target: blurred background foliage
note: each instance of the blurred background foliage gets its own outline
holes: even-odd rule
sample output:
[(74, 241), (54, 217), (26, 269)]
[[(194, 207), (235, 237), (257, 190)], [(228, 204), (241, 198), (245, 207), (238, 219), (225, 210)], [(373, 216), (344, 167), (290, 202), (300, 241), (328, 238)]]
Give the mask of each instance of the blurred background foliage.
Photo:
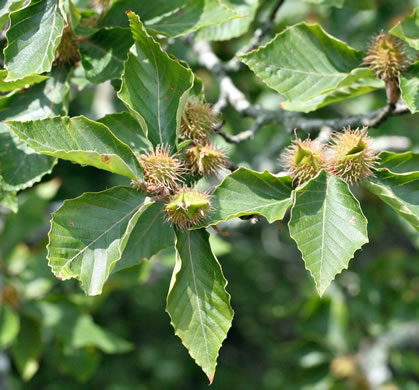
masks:
[[(371, 194), (356, 187), (356, 194), (369, 221), (370, 243), (357, 252), (348, 269), (338, 276), (323, 298), (319, 298), (295, 244), (289, 238), (286, 223), (270, 225), (262, 220), (254, 225), (248, 221), (234, 220), (219, 227), (229, 236), (212, 235), (215, 251), (223, 267), (235, 312), (233, 326), (221, 350), (213, 389), (235, 389), (340, 390), (350, 389), (419, 390), (419, 237), (398, 215)], [(100, 297), (85, 297), (75, 281), (59, 282), (49, 270), (45, 256), (50, 213), (59, 207), (63, 199), (74, 198), (87, 191), (99, 191), (117, 184), (128, 184), (124, 179), (93, 168), (82, 167), (61, 160), (52, 173), (34, 187), (19, 194), (19, 213), (0, 211), (0, 389), (35, 389), (52, 390), (81, 389), (128, 390), (207, 389), (207, 380), (174, 334), (165, 310), (165, 302), (174, 260), (174, 253), (161, 253), (150, 261), (113, 275)], [(286, 0), (277, 15), (275, 32), (300, 21), (317, 22), (329, 33), (360, 49), (365, 49), (371, 35), (390, 28), (419, 5), (419, 0), (346, 0), (344, 8), (327, 7), (300, 0)], [(218, 143), (226, 148), (233, 162), (259, 170), (279, 171), (278, 154), (290, 142), (291, 134), (280, 126), (266, 125), (252, 141), (235, 146)], [(123, 108), (109, 83), (96, 86), (79, 83), (71, 88), (70, 116), (83, 114), (93, 119)], [(385, 105), (384, 91), (378, 91), (318, 110), (309, 116), (326, 118), (367, 112)], [(263, 85), (245, 68), (231, 75), (239, 87), (255, 102), (270, 108), (280, 107), (281, 97)], [(410, 150), (419, 151), (418, 114), (391, 118), (378, 129), (371, 131), (370, 136), (400, 135), (409, 138)], [(211, 102), (217, 101), (218, 87), (211, 74), (199, 67), (191, 50), (182, 40), (163, 42), (171, 53), (187, 61), (204, 82), (207, 99)], [(252, 36), (251, 31), (241, 38), (212, 44), (216, 53), (227, 62)], [(237, 133), (249, 127), (250, 122), (228, 107), (224, 114), (226, 132)], [(262, 1), (252, 31), (269, 11), (275, 1)], [(377, 388), (370, 383), (381, 383)]]

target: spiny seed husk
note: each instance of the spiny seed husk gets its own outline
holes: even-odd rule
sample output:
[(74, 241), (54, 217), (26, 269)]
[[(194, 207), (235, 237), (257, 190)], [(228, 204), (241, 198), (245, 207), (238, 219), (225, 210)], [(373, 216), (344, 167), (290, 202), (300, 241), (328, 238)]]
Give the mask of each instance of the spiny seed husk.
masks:
[(326, 167), (326, 161), (325, 154), (323, 150), (323, 146), (313, 141), (308, 138), (303, 141), (297, 137), (288, 148), (283, 153), (280, 160), (284, 169), (290, 172), (294, 182), (299, 186), (315, 176), (321, 169)]
[(196, 99), (189, 100), (185, 107), (182, 117), (180, 131), (181, 136), (187, 139), (190, 139), (197, 142), (207, 141), (212, 129), (218, 126), (220, 122), (217, 118), (210, 105)]
[(211, 195), (197, 190), (186, 187), (184, 187), (171, 196), (165, 206), (165, 211), (167, 219), (169, 222), (174, 224), (179, 230), (186, 230), (197, 225), (206, 219), (208, 213), (211, 209)]
[(372, 169), (376, 166), (378, 159), (371, 145), (373, 140), (367, 135), (367, 127), (353, 130), (349, 127), (344, 129), (344, 132), (336, 133), (332, 134), (332, 140), (333, 144), (329, 150), (328, 170), (333, 174), (343, 179), (351, 184), (364, 180), (373, 175)]
[(219, 148), (217, 148), (210, 144), (197, 144), (186, 149), (184, 153), (186, 162), (193, 176), (212, 176), (216, 175), (217, 171), (221, 168), (226, 166), (226, 156), (223, 150)]
[(373, 38), (368, 50), (368, 54), (364, 59), (363, 64), (367, 64), (374, 71), (377, 78), (384, 80), (396, 79), (400, 72), (406, 71), (412, 62), (407, 52), (406, 52), (404, 43), (400, 40), (383, 32), (382, 32)]
[(178, 159), (176, 155), (170, 155), (170, 146), (166, 145), (157, 145), (155, 152), (148, 152), (140, 156), (139, 161), (142, 167), (144, 176), (143, 183), (147, 191), (148, 192), (157, 194), (162, 192), (169, 193), (177, 189), (182, 179), (182, 175), (186, 174), (186, 170), (182, 162)]
[(79, 51), (79, 41), (77, 36), (68, 24), (64, 29), (61, 41), (56, 51), (56, 56), (55, 61), (57, 65), (72, 64), (76, 63), (80, 60)]

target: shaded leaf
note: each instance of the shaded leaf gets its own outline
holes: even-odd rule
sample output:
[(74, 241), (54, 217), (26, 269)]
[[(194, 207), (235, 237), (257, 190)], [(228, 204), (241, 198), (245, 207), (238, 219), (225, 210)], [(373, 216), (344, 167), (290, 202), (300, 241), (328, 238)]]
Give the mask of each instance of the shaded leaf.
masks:
[(138, 220), (136, 221), (135, 226), (130, 235), (122, 256), (120, 261), (115, 265), (114, 272), (139, 264), (141, 260), (148, 259), (162, 250), (174, 246), (174, 232), (172, 227), (165, 220), (163, 212), (163, 206), (157, 203), (152, 205), (144, 211)]
[(10, 12), (14, 11), (18, 9), (23, 5), (25, 1), (23, 0), (0, 0), (0, 32), (4, 27), (8, 20)]
[(317, 176), (295, 191), (295, 199), (291, 214), (291, 219), (289, 223), (290, 235), (296, 242), (307, 268), (313, 276), (318, 291), (321, 296), (336, 275), (348, 267), (349, 262), (356, 250), (360, 249), (362, 245), (368, 242), (367, 227), (367, 221), (362, 212), (358, 201), (350, 191), (347, 183), (335, 176), (330, 175), (322, 170)]
[(65, 374), (75, 376), (79, 382), (86, 382), (95, 372), (99, 365), (100, 361), (99, 353), (96, 349), (89, 347), (83, 348), (65, 348), (60, 355), (58, 364), (60, 368)]
[(171, 322), (175, 330), (175, 334), (180, 338), (191, 356), (207, 375), (211, 384), (214, 377), (218, 352), (231, 326), (233, 311), (230, 305), (230, 296), (225, 289), (227, 282), (222, 272), (221, 267), (211, 250), (208, 240), (209, 236), (205, 229), (185, 232), (177, 232), (176, 250), (177, 249), (176, 263), (167, 300), (167, 311), (171, 318)]
[(126, 60), (129, 50), (133, 43), (133, 39), (130, 30), (118, 27), (101, 29), (80, 43), (80, 50), (81, 60), (87, 79), (94, 83), (101, 83), (111, 79), (120, 78), (122, 74), (124, 66), (124, 61)]
[(263, 216), (267, 219), (269, 223), (282, 219), (287, 211), (292, 205), (292, 180), (289, 176), (277, 177), (266, 171), (262, 173), (257, 172), (241, 167), (233, 173), (225, 177), (221, 184), (219, 184), (214, 192), (214, 197), (211, 201), (214, 210), (209, 213), (209, 218), (204, 221), (203, 225), (208, 226), (217, 224), (228, 220), (237, 217), (254, 214)]
[(16, 191), (11, 190), (6, 190), (3, 185), (3, 179), (0, 175), (0, 205), (9, 209), (14, 213), (17, 213), (18, 210), (18, 206), (17, 197)]
[(220, 0), (163, 0), (145, 1), (129, 0), (127, 1), (116, 1), (109, 9), (101, 21), (100, 26), (110, 26), (114, 25), (127, 26), (126, 16), (125, 13), (129, 11), (139, 14), (147, 27), (157, 32), (174, 37), (184, 35), (198, 30), (204, 27), (216, 25), (240, 16), (234, 12)]
[(286, 97), (290, 104), (303, 103), (324, 93), (333, 91), (362, 61), (362, 53), (351, 48), (345, 43), (329, 35), (318, 25), (308, 25), (304, 23), (300, 23), (285, 30), (279, 34), (267, 45), (241, 56), (240, 59), (259, 77), (270, 87)]
[(3, 179), (2, 187), (10, 191), (18, 191), (30, 187), (35, 183), (40, 181), (43, 176), (51, 172), (57, 161), (55, 158), (35, 153), (34, 151), (27, 147), (25, 143), (19, 140), (9, 129), (5, 124), (0, 122), (0, 174)]
[(189, 92), (193, 84), (193, 73), (184, 67), (177, 61), (168, 56), (147, 32), (137, 15), (129, 13), (130, 24), (135, 43), (131, 50), (125, 65), (122, 86), (118, 96), (124, 103), (140, 123), (144, 132), (153, 145), (164, 143), (175, 144), (180, 123), (180, 117)]
[(28, 85), (36, 84), (45, 80), (49, 77), (47, 76), (35, 74), (27, 76), (22, 79), (15, 81), (8, 81), (10, 82), (4, 81), (8, 74), (7, 70), (0, 70), (0, 92), (9, 92), (14, 90), (24, 88)]
[(129, 112), (122, 112), (120, 113), (110, 114), (98, 120), (98, 122), (105, 124), (112, 132), (116, 137), (129, 146), (134, 153), (138, 154), (142, 154), (146, 151), (152, 151), (152, 145), (149, 140), (145, 137), (140, 125)]
[(229, 0), (224, 3), (238, 14), (244, 16), (222, 23), (201, 29), (196, 33), (196, 39), (220, 41), (227, 40), (238, 37), (246, 33), (255, 17), (259, 4), (259, 0)]
[(142, 177), (141, 168), (136, 157), (127, 145), (119, 141), (105, 125), (80, 116), (72, 118), (64, 117), (57, 117), (25, 122), (7, 121), (7, 125), (16, 133), (21, 140), (27, 143), (29, 147), (37, 152), (72, 161), (84, 165), (89, 165), (135, 179)]
[(380, 162), (380, 167), (388, 169), (394, 173), (400, 174), (405, 173), (410, 173), (419, 171), (419, 153), (415, 153), (411, 151), (402, 153), (386, 152), (382, 152), (379, 154)]
[(415, 8), (412, 14), (407, 17), (402, 21), (395, 25), (390, 31), (391, 34), (405, 41), (408, 45), (417, 50), (419, 50), (419, 8)]
[(14, 341), (17, 336), (19, 331), (20, 323), (18, 315), (6, 304), (2, 302), (0, 306), (0, 349), (5, 349)]
[(418, 61), (412, 65), (407, 72), (403, 73), (399, 77), (401, 96), (405, 102), (411, 113), (419, 112), (419, 61)]
[(136, 220), (152, 203), (145, 203), (145, 198), (132, 188), (119, 186), (99, 193), (86, 193), (75, 199), (65, 201), (62, 207), (53, 214), (51, 230), (49, 235), (48, 254), (49, 263), (54, 274), (61, 279), (76, 278), (81, 281), (83, 290), (89, 295), (97, 295), (101, 293), (103, 285), (109, 276), (116, 262), (119, 261), (130, 234), (135, 225), (131, 220)]
[(21, 320), (21, 327), (16, 342), (12, 345), (11, 353), (14, 361), (23, 380), (27, 381), (32, 378), (39, 368), (39, 362), (38, 362), (42, 346), (41, 341), (41, 333), (39, 323), (28, 317), (22, 315)]
[(363, 186), (376, 195), (413, 226), (419, 231), (419, 172), (400, 174), (395, 174), (385, 169), (378, 169), (376, 173), (376, 177), (368, 181), (363, 183)]
[(41, 73), (50, 71), (55, 57), (55, 52), (60, 42), (65, 22), (63, 17), (59, 9), (59, 0), (33, 0), (28, 6), (11, 13), (10, 16), (11, 23), (9, 28), (6, 33), (8, 44), (4, 50), (5, 62), (5, 66), (8, 71), (7, 81), (19, 79), (24, 77), (33, 73)]
[(48, 74), (49, 78), (43, 82), (21, 91), (17, 91), (4, 97), (0, 97), (0, 120), (18, 120), (22, 121), (36, 119), (40, 119), (48, 116), (65, 115), (68, 111), (70, 86), (68, 81), (72, 73), (66, 68), (62, 67), (60, 68), (55, 68)]

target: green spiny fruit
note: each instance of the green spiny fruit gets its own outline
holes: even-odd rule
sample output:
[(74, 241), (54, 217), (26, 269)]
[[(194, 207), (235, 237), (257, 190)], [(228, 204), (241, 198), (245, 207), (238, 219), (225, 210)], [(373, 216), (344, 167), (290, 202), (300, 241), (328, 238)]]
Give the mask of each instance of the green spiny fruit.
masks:
[(224, 152), (220, 149), (215, 147), (207, 143), (202, 145), (198, 144), (190, 147), (185, 150), (184, 154), (187, 166), (190, 168), (192, 175), (197, 176), (212, 176), (216, 174), (218, 169), (225, 167), (226, 163), (226, 157)]
[(188, 101), (184, 110), (181, 121), (180, 133), (184, 138), (193, 140), (193, 141), (198, 143), (208, 140), (212, 129), (218, 126), (220, 122), (210, 106), (201, 101), (193, 98), (192, 100)]
[(77, 36), (68, 24), (64, 29), (60, 44), (59, 45), (56, 52), (56, 56), (55, 61), (57, 65), (74, 64), (80, 60), (79, 49), (79, 41)]
[(163, 193), (169, 193), (175, 191), (178, 187), (186, 170), (182, 162), (178, 159), (176, 155), (170, 155), (170, 146), (166, 145), (157, 145), (156, 150), (152, 152), (148, 152), (140, 156), (139, 161), (142, 167), (144, 176), (143, 180), (143, 184), (147, 192), (156, 194)]
[(374, 37), (368, 50), (368, 54), (364, 59), (363, 64), (367, 64), (374, 71), (377, 78), (384, 80), (386, 89), (387, 99), (389, 103), (393, 104), (397, 102), (400, 96), (400, 92), (398, 76), (401, 72), (406, 71), (412, 62), (408, 54), (405, 49), (404, 43), (400, 40), (383, 32)]
[(332, 139), (333, 144), (329, 149), (329, 153), (328, 168), (329, 172), (343, 179), (351, 184), (364, 180), (373, 175), (372, 170), (378, 161), (378, 159), (371, 145), (372, 141), (367, 134), (367, 126), (360, 130), (358, 128), (353, 130), (349, 127), (344, 129), (343, 133), (341, 132), (333, 134)]
[(293, 182), (300, 185), (317, 175), (317, 174), (321, 169), (326, 167), (326, 161), (325, 154), (323, 150), (323, 146), (314, 141), (313, 141), (308, 138), (303, 141), (297, 137), (288, 148), (284, 152), (281, 157), (282, 166), (288, 171), (293, 178)]
[(186, 230), (197, 225), (206, 219), (208, 213), (211, 209), (210, 195), (188, 187), (184, 187), (170, 197), (165, 205), (165, 209), (167, 220), (181, 230)]

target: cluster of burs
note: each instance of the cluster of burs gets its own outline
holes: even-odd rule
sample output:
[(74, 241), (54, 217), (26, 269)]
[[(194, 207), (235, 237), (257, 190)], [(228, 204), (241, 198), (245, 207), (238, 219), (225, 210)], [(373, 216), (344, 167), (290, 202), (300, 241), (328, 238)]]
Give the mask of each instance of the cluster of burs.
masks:
[(145, 153), (138, 158), (142, 167), (144, 176), (142, 182), (132, 182), (134, 187), (143, 191), (154, 199), (164, 201), (167, 220), (181, 230), (185, 230), (202, 222), (211, 208), (211, 195), (196, 188), (192, 185), (203, 177), (216, 175), (218, 170), (226, 166), (227, 160), (223, 150), (214, 146), (210, 139), (214, 129), (219, 126), (219, 121), (209, 105), (197, 99), (191, 99), (186, 105), (182, 116), (180, 130), (180, 137), (183, 145), (187, 145), (180, 152), (172, 154), (170, 146), (162, 144), (156, 146), (154, 151)]
[[(188, 144), (180, 152), (171, 154), (170, 146), (161, 144), (157, 146), (153, 152), (148, 152), (140, 156), (139, 160), (144, 172), (143, 182), (132, 182), (134, 187), (143, 191), (154, 199), (164, 201), (167, 220), (181, 230), (185, 230), (203, 222), (211, 208), (211, 195), (194, 188), (193, 184), (203, 177), (216, 175), (218, 170), (228, 164), (223, 149), (214, 147), (210, 140), (211, 136), (220, 123), (210, 106), (197, 99), (192, 99), (186, 104), (182, 117), (180, 129), (180, 138), (183, 145)], [(373, 177), (373, 170), (378, 161), (372, 146), (372, 141), (367, 134), (367, 127), (353, 130), (349, 127), (333, 134), (329, 145), (324, 145), (316, 140), (296, 138), (281, 156), (282, 167), (293, 177), (293, 183), (299, 187), (315, 176), (323, 169), (351, 184)], [(393, 104), (400, 96), (398, 81), (398, 74), (406, 69), (411, 62), (401, 43), (394, 37), (381, 33), (373, 39), (364, 63), (374, 71), (377, 78), (382, 79), (386, 84), (388, 104)]]

